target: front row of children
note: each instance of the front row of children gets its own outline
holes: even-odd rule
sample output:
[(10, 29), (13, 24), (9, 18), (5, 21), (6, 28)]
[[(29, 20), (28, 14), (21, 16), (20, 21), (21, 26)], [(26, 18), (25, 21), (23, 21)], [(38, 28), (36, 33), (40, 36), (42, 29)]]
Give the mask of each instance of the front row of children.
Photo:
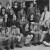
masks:
[(45, 25), (41, 26), (37, 23), (31, 22), (33, 23), (29, 24), (28, 23), (24, 26), (21, 25), (17, 27), (15, 26), (4, 28), (2, 29), (0, 33), (3, 35), (6, 35), (8, 37), (12, 37), (10, 38), (14, 40), (13, 41), (10, 42), (13, 42), (14, 41), (13, 46), (15, 45), (19, 47), (23, 47), (25, 44), (25, 46), (29, 46), (33, 44), (34, 45), (38, 45), (42, 43), (43, 44), (46, 46), (50, 46), (50, 29), (48, 25), (47, 24), (44, 26)]

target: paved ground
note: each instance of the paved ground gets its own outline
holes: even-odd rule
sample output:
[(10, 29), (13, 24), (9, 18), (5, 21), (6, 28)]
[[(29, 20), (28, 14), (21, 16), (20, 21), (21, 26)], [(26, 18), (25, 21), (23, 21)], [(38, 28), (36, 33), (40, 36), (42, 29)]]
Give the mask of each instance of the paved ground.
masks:
[(32, 46), (28, 47), (18, 48), (13, 49), (15, 50), (50, 50), (50, 47), (45, 47), (42, 45), (38, 46)]

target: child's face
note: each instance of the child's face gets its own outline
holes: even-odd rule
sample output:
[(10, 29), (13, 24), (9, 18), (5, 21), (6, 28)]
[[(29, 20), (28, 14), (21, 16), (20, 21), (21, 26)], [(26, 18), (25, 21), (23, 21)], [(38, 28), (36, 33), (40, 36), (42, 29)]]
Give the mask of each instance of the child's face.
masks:
[(5, 34), (5, 30), (2, 30), (2, 34)]
[(11, 8), (10, 13), (13, 14), (13, 10)]
[(18, 28), (16, 28), (16, 33), (20, 34), (20, 29)]
[(26, 24), (26, 28), (30, 27), (29, 26), (29, 24)]
[(31, 2), (30, 7), (33, 7), (34, 4), (32, 3)]
[(5, 18), (9, 17), (7, 16), (9, 15), (5, 14)]
[(46, 24), (47, 28), (49, 26), (49, 22), (47, 20)]
[(45, 6), (44, 9), (45, 12), (49, 9)]
[(30, 18), (33, 19), (34, 17), (33, 13)]
[(5, 12), (5, 9), (2, 9), (2, 12)]
[(23, 2), (23, 6), (25, 6), (25, 2)]
[(7, 31), (10, 32), (12, 30), (9, 28), (7, 28)]
[(37, 25), (34, 25), (34, 29), (37, 29)]
[(22, 19), (25, 19), (25, 17), (22, 17)]
[(16, 1), (15, 6), (17, 6), (17, 2)]
[(21, 13), (23, 13), (23, 9), (21, 9)]

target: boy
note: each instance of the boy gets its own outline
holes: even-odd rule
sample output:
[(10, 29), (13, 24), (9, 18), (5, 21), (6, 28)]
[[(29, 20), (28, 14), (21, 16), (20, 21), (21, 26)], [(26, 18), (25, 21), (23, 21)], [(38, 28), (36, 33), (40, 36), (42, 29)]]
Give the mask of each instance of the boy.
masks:
[(32, 40), (34, 41), (33, 44), (36, 44), (34, 45), (39, 44), (40, 40), (40, 37), (41, 31), (38, 25), (38, 23), (32, 23), (33, 26), (29, 27), (31, 28), (31, 34), (35, 35), (34, 36)]

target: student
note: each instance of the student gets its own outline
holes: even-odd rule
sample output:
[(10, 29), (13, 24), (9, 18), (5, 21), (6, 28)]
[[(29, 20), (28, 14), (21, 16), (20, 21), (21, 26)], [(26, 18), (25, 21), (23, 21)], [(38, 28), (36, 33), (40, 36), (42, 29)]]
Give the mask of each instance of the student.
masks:
[(39, 23), (42, 25), (45, 25), (45, 22), (50, 20), (50, 12), (48, 11), (48, 7), (46, 6), (44, 6), (44, 12), (43, 12)]
[(16, 26), (17, 26), (17, 19), (15, 13), (13, 16), (13, 25)]
[(6, 34), (5, 29), (6, 28), (2, 28), (2, 32), (1, 30), (3, 36), (4, 35)]
[(18, 41), (17, 44), (19, 47), (23, 47), (25, 42), (25, 39), (22, 33), (20, 33), (20, 28), (16, 28), (16, 35), (18, 40), (16, 41)]
[(4, 24), (5, 18), (6, 13), (7, 15), (6, 11), (7, 10), (3, 7), (2, 6), (1, 13), (1, 17), (0, 18), (3, 19), (3, 26), (5, 26)]
[(34, 3), (33, 1), (30, 5), (30, 6), (27, 11), (27, 13), (28, 17), (32, 12), (35, 16), (35, 10)]
[(35, 24), (31, 24), (30, 29), (31, 27), (31, 34), (34, 35), (33, 39), (32, 40), (34, 45), (37, 45), (40, 41), (39, 37), (40, 38), (41, 31), (37, 23), (33, 23)]
[(34, 16), (35, 17), (33, 13), (31, 14), (30, 15), (28, 18), (29, 23), (34, 22), (35, 22)]
[(41, 38), (40, 42), (43, 42), (44, 39), (46, 34), (48, 33), (49, 27), (49, 23), (48, 20), (45, 24), (45, 26), (42, 26), (42, 31)]
[(23, 3), (22, 1), (22, 6), (25, 12), (27, 13), (26, 5), (25, 0)]
[(18, 18), (18, 12), (19, 10), (18, 3), (19, 2), (15, 1), (13, 6), (12, 7), (14, 11), (14, 12)]
[(38, 9), (36, 10), (35, 21), (37, 23), (39, 23), (41, 17), (40, 10)]
[(14, 21), (16, 21), (16, 16), (13, 10), (14, 9), (10, 9), (10, 12), (8, 16), (8, 27), (11, 27), (13, 25), (16, 25), (16, 23), (14, 24)]
[(20, 25), (24, 25), (23, 26), (28, 23), (29, 23), (25, 16), (23, 16), (20, 20)]
[(3, 6), (2, 8), (1, 11), (1, 15), (3, 18), (6, 13), (6, 10)]
[(24, 35), (26, 39), (25, 44), (26, 46), (30, 46), (31, 45), (31, 41), (33, 37), (33, 35), (31, 33), (30, 35), (29, 24), (26, 24), (25, 27), (25, 31)]
[(9, 2), (7, 2), (6, 5), (6, 11), (8, 14), (11, 8), (11, 6)]
[(12, 30), (12, 35), (15, 35), (16, 33), (15, 34), (16, 26), (12, 26), (11, 30), (12, 28), (11, 32)]
[(8, 15), (9, 14), (5, 14), (4, 24), (6, 28), (7, 27)]
[(5, 36), (9, 39), (9, 43), (8, 41), (9, 46), (7, 46), (11, 48), (9, 49), (14, 49), (14, 40), (13, 36), (11, 32), (12, 31), (10, 27), (8, 27), (6, 28), (6, 32)]

